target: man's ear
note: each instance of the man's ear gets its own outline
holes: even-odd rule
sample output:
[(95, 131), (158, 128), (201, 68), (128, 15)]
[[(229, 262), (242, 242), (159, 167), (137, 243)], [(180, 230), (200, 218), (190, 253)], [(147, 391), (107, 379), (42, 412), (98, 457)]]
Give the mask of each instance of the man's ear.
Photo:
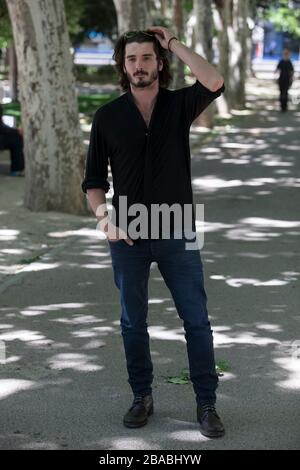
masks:
[(159, 65), (158, 66), (160, 72), (163, 68), (163, 63), (162, 59), (159, 59)]

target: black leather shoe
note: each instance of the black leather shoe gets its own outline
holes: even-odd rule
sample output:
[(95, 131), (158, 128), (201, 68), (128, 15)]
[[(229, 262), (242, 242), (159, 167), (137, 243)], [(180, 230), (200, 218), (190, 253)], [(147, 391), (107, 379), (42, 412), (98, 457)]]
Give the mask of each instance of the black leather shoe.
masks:
[(204, 436), (213, 438), (217, 437), (221, 437), (225, 434), (225, 430), (220, 418), (217, 413), (214, 405), (210, 404), (205, 405), (197, 405), (197, 419), (200, 425), (200, 431)]
[(148, 416), (152, 415), (154, 410), (153, 405), (153, 400), (152, 395), (147, 395), (143, 397), (139, 396), (135, 396), (134, 400), (132, 405), (124, 417), (123, 422), (125, 426), (131, 428), (135, 428), (143, 426), (148, 422)]

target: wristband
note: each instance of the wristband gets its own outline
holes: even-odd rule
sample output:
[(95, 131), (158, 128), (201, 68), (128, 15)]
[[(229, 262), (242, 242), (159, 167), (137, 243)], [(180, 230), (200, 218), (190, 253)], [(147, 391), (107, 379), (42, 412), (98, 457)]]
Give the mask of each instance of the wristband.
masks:
[(167, 46), (169, 51), (172, 52), (169, 47), (171, 41), (174, 39), (178, 40), (178, 38), (174, 36), (170, 38), (168, 42), (168, 45)]

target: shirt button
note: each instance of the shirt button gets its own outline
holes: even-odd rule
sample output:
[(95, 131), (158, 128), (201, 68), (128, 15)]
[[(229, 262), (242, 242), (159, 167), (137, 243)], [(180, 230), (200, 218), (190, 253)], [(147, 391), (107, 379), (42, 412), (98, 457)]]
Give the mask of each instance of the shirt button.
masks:
[(148, 136), (148, 132), (146, 132), (145, 135)]

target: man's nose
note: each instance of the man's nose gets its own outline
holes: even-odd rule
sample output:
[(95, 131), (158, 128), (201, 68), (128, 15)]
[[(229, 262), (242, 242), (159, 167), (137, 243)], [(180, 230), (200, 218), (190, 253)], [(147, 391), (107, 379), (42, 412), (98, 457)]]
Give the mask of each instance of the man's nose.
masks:
[(142, 70), (142, 65), (141, 60), (137, 60), (136, 65), (136, 70), (138, 71)]

